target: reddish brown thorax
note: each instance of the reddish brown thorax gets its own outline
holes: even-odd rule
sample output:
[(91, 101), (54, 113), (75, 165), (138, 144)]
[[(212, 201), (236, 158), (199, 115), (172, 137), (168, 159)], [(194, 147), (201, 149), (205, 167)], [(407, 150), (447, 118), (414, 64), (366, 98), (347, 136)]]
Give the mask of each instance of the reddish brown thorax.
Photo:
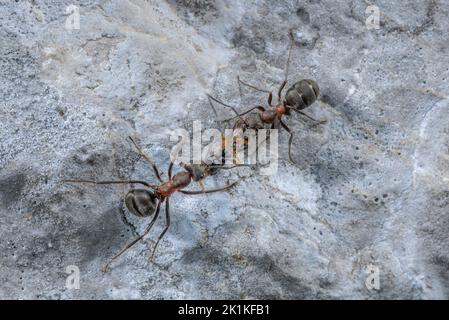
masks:
[(284, 104), (285, 103), (279, 103), (276, 107), (276, 111), (279, 116), (280, 117), (285, 114), (286, 114), (287, 109), (286, 108)]
[(270, 124), (274, 122), (276, 118), (280, 118), (279, 119), (286, 113), (286, 108), (284, 104), (285, 103), (279, 103), (276, 107), (272, 108), (270, 108), (267, 110), (263, 112), (261, 117), (263, 122), (265, 123), (269, 123)]
[(170, 180), (161, 184), (158, 189), (158, 193), (163, 197), (168, 197), (175, 192), (182, 189), (186, 187), (190, 184), (191, 180), (191, 174), (188, 172), (179, 172)]

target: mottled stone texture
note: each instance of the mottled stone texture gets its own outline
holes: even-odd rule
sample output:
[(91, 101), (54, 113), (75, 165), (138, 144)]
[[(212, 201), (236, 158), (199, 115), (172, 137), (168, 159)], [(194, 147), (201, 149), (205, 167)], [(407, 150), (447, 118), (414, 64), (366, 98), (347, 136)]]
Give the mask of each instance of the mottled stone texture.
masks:
[[(290, 0), (286, 1), (186, 0), (181, 1), (131, 0), (46, 0), (24, 1), (0, 0), (0, 298), (50, 299), (91, 298), (206, 298), (411, 299), (449, 298), (449, 99), (448, 0), (396, 1)], [(177, 128), (191, 129), (193, 120), (201, 120), (204, 128), (218, 125), (205, 96), (207, 92), (244, 110), (256, 104), (266, 104), (266, 95), (244, 88), (239, 92), (235, 76), (275, 90), (282, 81), (290, 28), (296, 37), (288, 83), (304, 78), (316, 79), (320, 86), (322, 97), (307, 112), (328, 122), (319, 126), (296, 114), (285, 120), (295, 133), (293, 156), (297, 164), (288, 162), (286, 132), (280, 132), (280, 166), (276, 175), (262, 176), (246, 168), (223, 172), (205, 182), (210, 189), (244, 177), (237, 187), (228, 192), (188, 197), (178, 193), (171, 199), (172, 226), (159, 248), (155, 265), (147, 261), (155, 237), (163, 229), (164, 219), (160, 219), (149, 237), (134, 247), (104, 275), (99, 268), (149, 221), (131, 217), (122, 203), (128, 186), (65, 185), (60, 179), (71, 177), (102, 179), (140, 178), (155, 181), (152, 171), (133, 149), (126, 136), (133, 135), (165, 171), (171, 147), (170, 132)], [(80, 268), (80, 290), (67, 290), (65, 269), (70, 264)], [(370, 3), (380, 7), (380, 30), (366, 28), (366, 9)], [(65, 24), (70, 3), (79, 6), (80, 30), (66, 30)], [(365, 284), (369, 264), (379, 268), (380, 290), (368, 290)], [(230, 116), (229, 110), (218, 107), (220, 119)]]

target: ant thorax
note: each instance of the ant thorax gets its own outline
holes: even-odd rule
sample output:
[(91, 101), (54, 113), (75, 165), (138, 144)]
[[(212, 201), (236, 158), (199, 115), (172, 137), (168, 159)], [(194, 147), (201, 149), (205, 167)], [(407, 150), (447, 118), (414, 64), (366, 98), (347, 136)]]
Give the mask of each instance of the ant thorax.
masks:
[(284, 102), (282, 102), (278, 104), (275, 108), (276, 109), (276, 113), (280, 116), (281, 116), (287, 113), (287, 108), (285, 106)]

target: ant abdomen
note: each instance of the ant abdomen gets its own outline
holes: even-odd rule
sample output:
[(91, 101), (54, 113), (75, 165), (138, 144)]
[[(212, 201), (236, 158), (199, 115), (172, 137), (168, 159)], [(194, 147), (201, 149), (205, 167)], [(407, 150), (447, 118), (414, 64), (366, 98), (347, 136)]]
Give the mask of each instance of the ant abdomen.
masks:
[(287, 92), (285, 96), (285, 100), (287, 101), (288, 105), (295, 109), (300, 110), (304, 109), (313, 104), (317, 99), (319, 95), (319, 88), (317, 83), (313, 80), (308, 79), (304, 79), (297, 82), (290, 87)]
[(157, 201), (155, 195), (151, 192), (147, 190), (143, 189), (132, 189), (126, 194), (125, 199), (125, 204), (128, 210), (134, 215), (140, 217), (147, 217), (153, 215), (156, 209)]

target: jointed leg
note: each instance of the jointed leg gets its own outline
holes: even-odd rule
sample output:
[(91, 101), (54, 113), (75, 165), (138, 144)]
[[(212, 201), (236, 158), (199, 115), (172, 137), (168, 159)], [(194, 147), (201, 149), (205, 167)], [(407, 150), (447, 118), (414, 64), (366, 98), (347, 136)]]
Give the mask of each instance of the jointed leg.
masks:
[(156, 211), (154, 217), (141, 235), (137, 237), (128, 244), (117, 254), (113, 257), (111, 259), (102, 269), (103, 272), (106, 272), (108, 270), (109, 266), (111, 263), (125, 252), (140, 240), (150, 231), (156, 220), (158, 216), (160, 211), (161, 201), (159, 201), (157, 205)]
[(282, 91), (287, 83), (287, 80), (284, 80), (280, 87), (278, 91), (278, 102), (282, 101), (281, 100)]
[(281, 120), (280, 119), (280, 123), (283, 128), (290, 134), (288, 151), (289, 155), (289, 158), (292, 163), (295, 163), (291, 155), (291, 148), (293, 137), (293, 133), (289, 127)]
[(147, 182), (139, 180), (132, 180), (104, 181), (84, 180), (62, 180), (63, 182), (74, 183), (87, 183), (103, 185), (104, 184), (141, 184), (150, 188), (154, 189), (158, 186), (148, 184)]
[(168, 169), (168, 176), (170, 180), (172, 177), (172, 172), (173, 164), (175, 163), (171, 162), (170, 163)]
[(300, 109), (299, 113), (305, 116), (311, 120), (312, 120), (319, 123), (324, 123), (328, 121), (326, 120), (320, 120), (316, 119), (305, 112), (301, 110)]
[(213, 111), (216, 118), (218, 118), (218, 114), (212, 102), (212, 97), (209, 95), (207, 95), (209, 103)]
[(257, 109), (263, 112), (264, 110), (265, 112), (265, 108), (261, 106), (257, 106), (255, 107), (254, 107), (242, 113), (237, 115), (237, 116), (224, 120), (225, 121), (229, 121), (234, 119), (238, 117), (240, 117), (254, 110), (255, 109)]
[(325, 120), (319, 120), (311, 116), (307, 113), (301, 110), (297, 112), (305, 116), (309, 119), (313, 121), (319, 123), (317, 124), (325, 123), (327, 122), (326, 118)]
[(212, 189), (201, 191), (197, 191), (179, 190), (179, 191), (184, 194), (191, 195), (196, 195), (200, 194), (218, 192), (223, 191), (231, 188), (237, 184), (239, 182), (237, 181), (221, 188)]
[(278, 91), (278, 102), (282, 101), (281, 100), (281, 94), (287, 82), (289, 69), (290, 60), (291, 56), (291, 52), (293, 47), (294, 41), (292, 30), (291, 29), (289, 33), (290, 41), (290, 45), (288, 51), (288, 55), (285, 69), (285, 73), (284, 80), (280, 87)]
[(133, 139), (134, 138), (130, 137), (129, 138), (137, 150), (140, 155), (148, 162), (150, 163), (157, 178), (160, 182), (163, 182), (161, 178), (158, 170), (157, 167), (153, 161), (139, 148), (137, 144)]
[(217, 115), (216, 111), (211, 101), (212, 100), (228, 108), (230, 108), (238, 117), (238, 113), (237, 111), (234, 107), (224, 103), (221, 101), (215, 98), (210, 95), (207, 95), (210, 103), (214, 111), (215, 115)]
[(167, 198), (166, 203), (166, 208), (165, 206), (166, 214), (166, 225), (164, 229), (160, 235), (159, 236), (156, 242), (151, 255), (150, 258), (151, 261), (153, 261), (154, 255), (156, 251), (158, 245), (160, 241), (167, 231), (170, 226), (170, 215), (169, 202), (169, 198)]
[(268, 99), (268, 105), (272, 106), (272, 92), (268, 90), (259, 88), (253, 85), (247, 83), (243, 81), (237, 75), (237, 78), (239, 86), (239, 91), (240, 89), (240, 84), (242, 84), (257, 91), (264, 92), (269, 94)]
[(328, 121), (326, 120), (320, 120), (316, 119), (313, 117), (309, 115), (309, 114), (302, 110), (298, 110), (294, 108), (290, 107), (288, 107), (289, 109), (294, 111), (305, 116), (311, 120), (319, 123), (324, 123)]

